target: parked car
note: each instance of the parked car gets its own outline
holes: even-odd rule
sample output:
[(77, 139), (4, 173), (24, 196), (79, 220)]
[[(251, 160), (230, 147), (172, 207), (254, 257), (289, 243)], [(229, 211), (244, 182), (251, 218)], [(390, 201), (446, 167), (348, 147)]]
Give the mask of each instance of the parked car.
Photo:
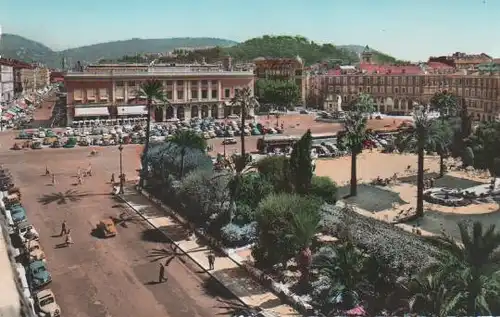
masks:
[(9, 207), (10, 211), (14, 224), (17, 224), (27, 220), (27, 217), (25, 209), (23, 208), (21, 204), (16, 204)]
[(46, 257), (44, 252), (41, 247), (40, 242), (36, 240), (27, 241), (27, 242), (25, 246), (26, 250), (25, 252), (29, 262), (36, 261), (44, 261)]
[(27, 278), (29, 282), (32, 289), (39, 289), (48, 284), (52, 282), (52, 278), (50, 273), (48, 272), (47, 267), (45, 261), (34, 261), (30, 263), (27, 267)]
[(31, 240), (39, 240), (39, 235), (37, 231), (34, 227), (34, 226), (30, 224), (25, 221), (23, 221), (17, 225), (15, 232), (23, 244)]
[(35, 298), (35, 306), (39, 316), (44, 317), (61, 317), (61, 310), (59, 305), (57, 304), (54, 293), (50, 289), (46, 289), (40, 291), (36, 293)]
[(236, 139), (232, 138), (227, 138), (223, 140), (222, 144), (225, 145), (237, 144), (237, 143)]
[(98, 223), (96, 228), (100, 235), (105, 238), (112, 237), (116, 236), (117, 232), (116, 227), (112, 219), (103, 219)]

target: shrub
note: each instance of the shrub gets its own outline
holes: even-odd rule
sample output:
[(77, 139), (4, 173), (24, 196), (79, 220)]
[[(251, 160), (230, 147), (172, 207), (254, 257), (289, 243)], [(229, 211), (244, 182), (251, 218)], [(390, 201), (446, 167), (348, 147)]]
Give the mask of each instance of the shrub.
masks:
[(465, 167), (474, 165), (474, 153), (471, 147), (466, 147), (464, 150), (463, 156), (462, 157), (462, 161)]
[(313, 176), (310, 190), (310, 194), (318, 197), (322, 199), (327, 203), (331, 204), (335, 204), (337, 200), (337, 187), (336, 183), (332, 181), (329, 177), (323, 176)]
[(257, 222), (253, 222), (242, 226), (240, 226), (233, 223), (230, 223), (225, 226), (221, 228), (221, 234), (224, 245), (235, 248), (244, 246), (252, 243), (256, 240), (257, 230)]
[(275, 192), (291, 192), (291, 186), (289, 180), (288, 168), (289, 166), (289, 159), (284, 156), (268, 156), (258, 161), (255, 165), (261, 177), (265, 179), (271, 183), (273, 187)]
[(255, 221), (255, 210), (251, 208), (251, 207), (245, 204), (237, 202), (236, 206), (236, 210), (234, 210), (233, 221), (236, 224), (242, 226), (254, 221)]
[(242, 204), (248, 205), (252, 209), (256, 209), (261, 200), (273, 191), (273, 185), (266, 179), (262, 177), (259, 173), (255, 172), (252, 172), (242, 175), (241, 182), (238, 194), (237, 201)]

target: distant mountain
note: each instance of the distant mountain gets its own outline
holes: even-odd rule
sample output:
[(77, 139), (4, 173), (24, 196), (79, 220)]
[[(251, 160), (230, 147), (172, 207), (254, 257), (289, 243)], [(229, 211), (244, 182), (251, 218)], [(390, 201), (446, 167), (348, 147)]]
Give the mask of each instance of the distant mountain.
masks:
[[(364, 46), (356, 45), (344, 45), (336, 46), (332, 44), (326, 44), (320, 45), (301, 36), (273, 36), (265, 35), (261, 37), (253, 38), (241, 43), (229, 40), (217, 38), (177, 38), (155, 39), (140, 39), (136, 38), (128, 40), (108, 42), (74, 48), (61, 51), (55, 51), (42, 44), (14, 34), (3, 34), (0, 43), (0, 55), (29, 62), (40, 62), (54, 68), (60, 68), (63, 56), (70, 65), (78, 61), (89, 63), (94, 63), (100, 60), (118, 60), (125, 55), (132, 56), (144, 53), (159, 53), (166, 52), (181, 48), (204, 49), (211, 47), (219, 47), (223, 49), (217, 51), (215, 55), (223, 54), (229, 54), (236, 60), (246, 61), (259, 57), (291, 57), (300, 56), (308, 65), (323, 60), (336, 60), (345, 63), (351, 63), (359, 61), (358, 54), (363, 51)], [(374, 60), (383, 63), (390, 63), (399, 62), (396, 58), (374, 50)]]
[[(374, 60), (379, 63), (401, 63), (402, 61), (394, 57), (379, 51), (371, 48), (373, 55)], [(354, 53), (359, 56), (364, 50), (366, 46), (358, 45), (354, 45), (350, 44), (352, 45), (340, 45), (336, 47), (347, 50)]]
[(77, 61), (93, 63), (101, 59), (117, 59), (124, 55), (133, 55), (145, 53), (156, 53), (172, 51), (177, 48), (202, 48), (219, 46), (228, 47), (238, 43), (230, 40), (215, 38), (177, 38), (155, 39), (135, 39), (103, 43), (69, 49), (61, 51), (54, 51), (44, 45), (17, 35), (9, 34), (3, 34), (0, 43), (0, 54), (6, 57), (14, 58), (30, 62), (38, 61), (52, 67), (60, 67), (63, 56), (69, 61), (73, 63)]

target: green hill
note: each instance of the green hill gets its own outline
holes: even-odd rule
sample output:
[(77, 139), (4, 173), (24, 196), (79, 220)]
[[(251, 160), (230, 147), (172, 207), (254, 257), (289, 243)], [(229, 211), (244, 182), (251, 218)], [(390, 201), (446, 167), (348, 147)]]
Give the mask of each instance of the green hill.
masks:
[[(377, 50), (372, 50), (374, 60), (378, 63), (387, 64), (396, 64), (404, 62), (394, 57), (384, 53)], [(358, 55), (361, 54), (365, 48), (365, 46), (359, 45), (341, 45), (337, 47), (356, 53), (354, 54)]]
[(132, 55), (146, 53), (157, 53), (171, 51), (177, 48), (201, 48), (218, 46), (225, 47), (236, 44), (236, 42), (228, 40), (215, 38), (177, 38), (155, 39), (135, 39), (103, 43), (69, 49), (61, 51), (54, 51), (44, 45), (17, 35), (9, 34), (3, 34), (0, 43), (0, 52), (3, 56), (18, 59), (29, 62), (39, 61), (51, 67), (60, 67), (63, 55), (69, 61), (73, 63), (77, 61), (92, 63), (102, 59), (117, 59), (124, 55)]
[[(55, 51), (40, 43), (12, 34), (3, 34), (0, 43), (0, 55), (29, 62), (40, 62), (55, 68), (60, 67), (63, 56), (73, 65), (77, 61), (92, 63), (102, 60), (115, 61), (119, 60), (125, 55), (130, 56), (124, 60), (135, 60), (129, 57), (147, 53), (160, 53), (185, 48), (200, 48), (193, 52), (189, 50), (176, 59), (164, 58), (165, 60), (189, 62), (200, 61), (204, 56), (207, 62), (213, 62), (228, 54), (238, 61), (250, 61), (258, 57), (291, 57), (300, 56), (307, 65), (326, 60), (337, 60), (344, 64), (359, 62), (358, 53), (364, 47), (359, 45), (336, 46), (332, 44), (319, 44), (300, 36), (273, 36), (265, 35), (261, 37), (253, 38), (241, 43), (219, 38), (177, 38), (155, 39), (135, 39), (109, 42), (74, 48), (62, 51)], [(396, 58), (374, 50), (375, 60), (384, 63), (399, 62)], [(215, 47), (212, 49), (204, 49), (208, 47)]]
[(335, 59), (341, 60), (346, 64), (358, 61), (357, 55), (351, 51), (340, 48), (332, 44), (326, 44), (320, 45), (301, 36), (274, 36), (264, 35), (263, 37), (253, 38), (237, 45), (225, 49), (235, 60), (252, 60), (258, 57), (294, 57), (298, 55), (304, 60), (307, 65), (321, 61)]

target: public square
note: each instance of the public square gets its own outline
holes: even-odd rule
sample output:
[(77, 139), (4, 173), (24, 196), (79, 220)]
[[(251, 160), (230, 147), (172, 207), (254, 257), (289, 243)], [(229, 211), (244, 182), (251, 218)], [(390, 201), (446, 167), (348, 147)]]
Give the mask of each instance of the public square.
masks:
[[(163, 316), (176, 317), (193, 316), (208, 317), (227, 313), (226, 304), (219, 302), (221, 294), (216, 284), (207, 282), (208, 276), (184, 258), (185, 263), (175, 258), (166, 269), (167, 282), (158, 285), (159, 263), (166, 260), (168, 256), (151, 257), (151, 250), (168, 248), (166, 244), (150, 238), (152, 231), (149, 226), (113, 199), (109, 182), (112, 173), (119, 174), (119, 152), (117, 147), (101, 148), (99, 155), (89, 158), (89, 148), (11, 151), (6, 144), (12, 144), (13, 134), (5, 132), (0, 138), (0, 162), (11, 171), (17, 186), (21, 187), (23, 204), (27, 211), (29, 219), (39, 232), (41, 244), (46, 254), (48, 267), (54, 279), (49, 287), (54, 291), (64, 316), (84, 317), (137, 316)], [(117, 225), (118, 233), (116, 237), (104, 240), (93, 236), (92, 231), (100, 220), (111, 217), (121, 218), (127, 219), (124, 225)], [(124, 174), (135, 178), (138, 165), (138, 146), (126, 146), (123, 152)], [(61, 247), (65, 239), (59, 236), (64, 219), (70, 228), (74, 244), (69, 247)], [(78, 167), (86, 169), (90, 163), (92, 167), (92, 177), (86, 177), (83, 185), (75, 186)], [(46, 166), (55, 175), (56, 185), (52, 185), (50, 176), (44, 176)]]

